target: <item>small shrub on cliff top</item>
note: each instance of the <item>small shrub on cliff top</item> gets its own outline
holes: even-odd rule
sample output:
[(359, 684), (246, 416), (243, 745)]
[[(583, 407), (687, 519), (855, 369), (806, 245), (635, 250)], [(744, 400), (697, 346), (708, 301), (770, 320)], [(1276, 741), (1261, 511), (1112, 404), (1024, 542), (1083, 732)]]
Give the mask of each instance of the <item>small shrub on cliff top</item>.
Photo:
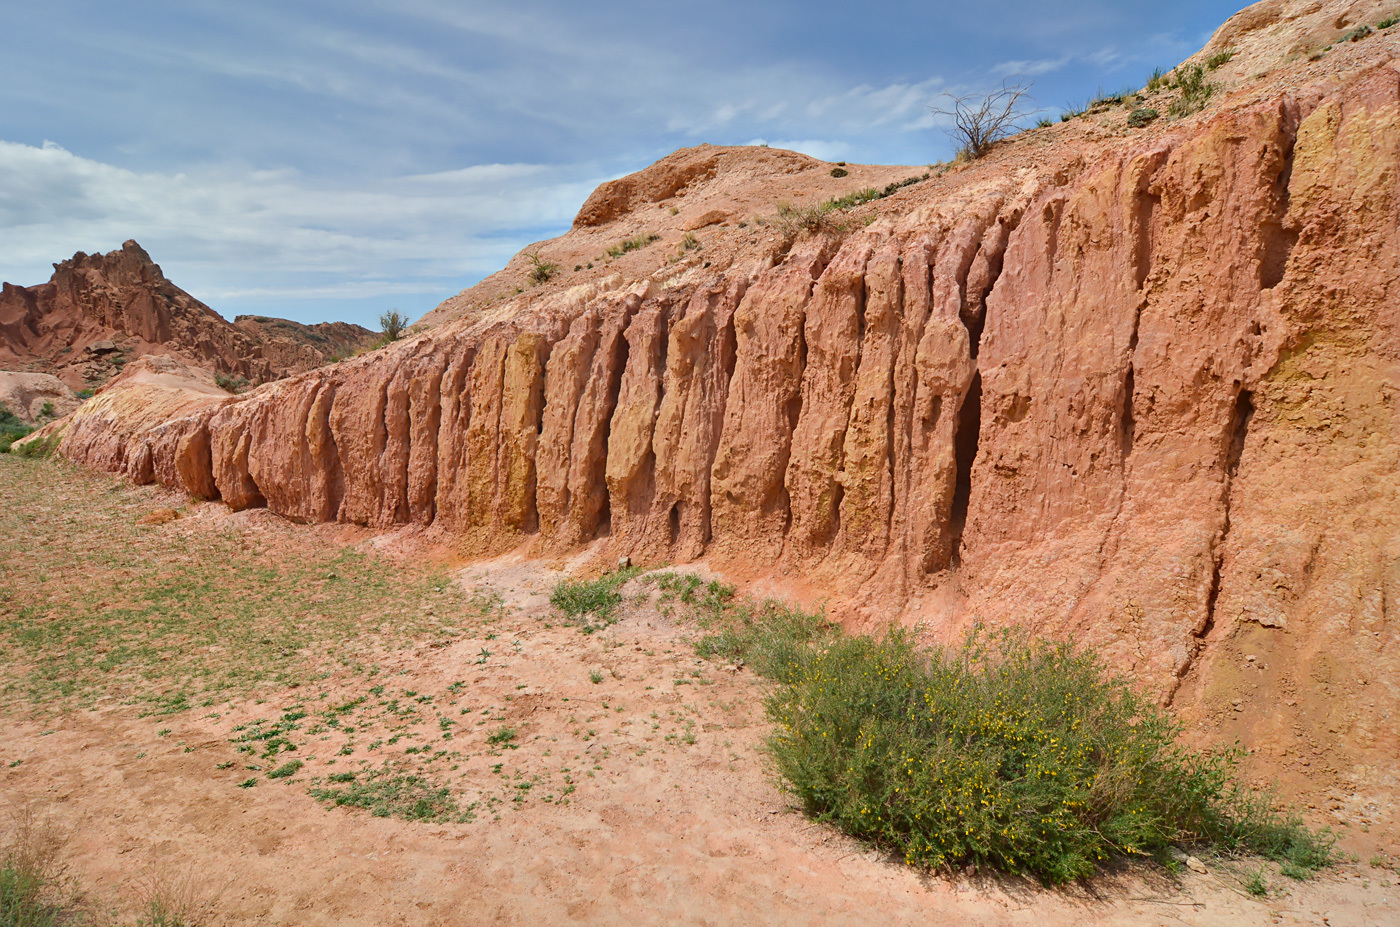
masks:
[(1130, 127), (1139, 128), (1144, 127), (1159, 118), (1159, 112), (1153, 108), (1140, 107), (1132, 111), (1128, 116), (1127, 123)]
[(529, 273), (529, 277), (533, 285), (540, 285), (547, 282), (555, 276), (559, 270), (557, 263), (546, 261), (537, 252), (527, 255), (532, 263), (532, 267)]
[(1169, 114), (1175, 118), (1180, 118), (1197, 112), (1205, 107), (1217, 89), (1216, 85), (1206, 80), (1206, 69), (1199, 65), (1174, 70), (1169, 87), (1179, 93), (1169, 106)]
[(216, 372), (214, 376), (217, 385), (228, 392), (237, 394), (243, 392), (248, 388), (249, 384), (248, 380), (241, 376), (232, 376), (224, 373)]
[(983, 96), (944, 94), (938, 104), (929, 108), (933, 114), (947, 118), (952, 122), (947, 132), (959, 146), (961, 153), (972, 159), (982, 157), (999, 141), (1019, 131), (1019, 122), (1033, 113), (1025, 108), (1030, 88), (1028, 83), (1005, 82), (1000, 89)]
[(640, 233), (621, 241), (617, 245), (607, 249), (607, 254), (611, 257), (616, 258), (633, 251), (639, 250), (660, 239), (659, 235), (652, 233)]
[(835, 167), (831, 169), (830, 174), (833, 178), (840, 178), (848, 176), (849, 172), (841, 167)]
[(408, 323), (408, 318), (400, 313), (397, 309), (392, 309), (380, 315), (379, 322), (384, 342), (388, 343), (399, 339)]

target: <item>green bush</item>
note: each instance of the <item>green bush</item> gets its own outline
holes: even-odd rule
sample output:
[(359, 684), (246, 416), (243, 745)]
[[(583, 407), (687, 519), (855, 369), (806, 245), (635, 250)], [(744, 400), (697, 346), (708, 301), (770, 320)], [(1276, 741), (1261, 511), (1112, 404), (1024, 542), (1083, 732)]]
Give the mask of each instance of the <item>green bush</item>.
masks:
[(1342, 37), (1342, 41), (1352, 42), (1356, 42), (1373, 34), (1374, 30), (1372, 26), (1365, 24), (1357, 26), (1345, 33)]
[(1389, 28), (1400, 22), (1400, 15), (1391, 15), (1384, 18), (1376, 24), (1376, 30), (1384, 30)]
[(882, 638), (830, 637), (821, 648), (799, 644), (770, 652), (754, 665), (782, 683), (766, 703), (777, 728), (768, 745), (777, 768), (809, 815), (902, 855), (912, 865), (935, 867), (970, 865), (1033, 875), (1050, 884), (1088, 876), (1112, 856), (1147, 855), (1163, 860), (1169, 847), (1185, 842), (1226, 851), (1253, 851), (1310, 874), (1333, 859), (1329, 834), (1315, 835), (1237, 783), (1238, 750), (1205, 754), (1179, 744), (1181, 725), (1107, 670), (1092, 652), (1008, 634), (970, 636), (961, 648), (920, 650), (900, 631)]
[(7, 860), (0, 868), (0, 924), (4, 927), (51, 927), (60, 923), (60, 911), (46, 901), (49, 883), (41, 874)]
[(1153, 108), (1140, 107), (1132, 111), (1128, 116), (1127, 123), (1130, 127), (1139, 128), (1143, 127), (1156, 120), (1159, 116), (1159, 112)]
[(1175, 118), (1179, 118), (1193, 114), (1204, 108), (1216, 91), (1217, 87), (1206, 79), (1206, 70), (1200, 64), (1174, 70), (1168, 87), (1178, 94), (1169, 107), (1169, 114)]
[(849, 172), (845, 169), (841, 167), (835, 167), (831, 169), (830, 174), (833, 178), (840, 178), (848, 176)]
[(594, 580), (563, 580), (556, 584), (550, 595), (551, 604), (564, 613), (567, 623), (577, 625), (585, 634), (590, 634), (616, 622), (615, 609), (623, 602), (619, 588), (629, 580), (640, 574), (641, 570), (635, 567), (628, 567), (607, 574)]
[(2, 403), (0, 403), (0, 453), (8, 453), (13, 443), (29, 435), (35, 430), (34, 426), (30, 425), (19, 418)]
[(231, 393), (237, 394), (246, 390), (250, 384), (248, 380), (241, 376), (230, 375), (220, 372), (215, 372), (214, 376), (216, 384), (221, 388)]

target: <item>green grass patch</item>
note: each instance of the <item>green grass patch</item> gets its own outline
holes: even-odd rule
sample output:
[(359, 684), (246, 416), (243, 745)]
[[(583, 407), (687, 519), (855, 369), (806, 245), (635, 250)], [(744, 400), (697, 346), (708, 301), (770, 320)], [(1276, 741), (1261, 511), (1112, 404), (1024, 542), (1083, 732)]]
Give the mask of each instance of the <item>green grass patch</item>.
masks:
[(23, 421), (1, 402), (0, 405), (0, 453), (8, 453), (13, 443), (29, 435), (35, 430), (34, 426)]
[(172, 713), (271, 686), (308, 683), (330, 672), (361, 672), (378, 651), (425, 639), (450, 638), (482, 620), (484, 605), (464, 596), (441, 570), (409, 568), (319, 541), (204, 527), (184, 528), (176, 538), (169, 529), (136, 524), (152, 507), (147, 493), (122, 482), (92, 475), (58, 459), (32, 460), (0, 455), (0, 538), (0, 666), (0, 706), (21, 701), (60, 709), (87, 706), (104, 696), (157, 713)]
[(23, 866), (8, 858), (0, 867), (0, 927), (54, 927), (64, 922), (61, 909), (50, 902), (48, 895), (51, 887), (48, 880), (41, 874)]
[(379, 769), (353, 774), (341, 774), (335, 777), (339, 785), (315, 787), (308, 790), (312, 797), (330, 806), (363, 809), (378, 817), (393, 817), (412, 822), (437, 823), (463, 823), (474, 819), (472, 808), (460, 809), (448, 788), (421, 776), (401, 773), (386, 765)]
[(551, 604), (564, 614), (566, 623), (578, 626), (585, 634), (591, 634), (616, 622), (616, 608), (622, 604), (621, 586), (642, 572), (638, 567), (628, 567), (611, 572), (592, 580), (563, 580), (556, 584), (550, 595)]

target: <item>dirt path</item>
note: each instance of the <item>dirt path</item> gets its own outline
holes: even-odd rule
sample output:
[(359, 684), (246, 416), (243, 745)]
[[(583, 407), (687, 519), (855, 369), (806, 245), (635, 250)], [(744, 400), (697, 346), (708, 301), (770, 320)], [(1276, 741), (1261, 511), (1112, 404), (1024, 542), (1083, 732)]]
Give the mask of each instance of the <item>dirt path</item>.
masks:
[[(1275, 880), (1278, 891), (1262, 901), (1248, 896), (1226, 864), (1174, 880), (1142, 872), (1103, 878), (1086, 887), (1047, 892), (1033, 883), (924, 876), (800, 816), (770, 780), (762, 762), (762, 683), (749, 672), (695, 658), (692, 632), (655, 602), (630, 605), (617, 625), (590, 636), (562, 624), (548, 606), (548, 591), (562, 574), (539, 564), (506, 559), (457, 572), (463, 595), (413, 608), (436, 613), (439, 631), (351, 666), (290, 686), (264, 685), (213, 705), (142, 717), (140, 707), (111, 697), (57, 712), (12, 699), (0, 719), (0, 804), (31, 808), (69, 838), (64, 858), (95, 903), (131, 910), (155, 884), (188, 883), (209, 905), (210, 924), (874, 924), (1286, 924), (1375, 925), (1400, 922), (1400, 890), (1389, 870), (1347, 865), (1304, 885)], [(378, 769), (386, 763), (448, 789), (456, 813), (417, 823), (319, 803), (307, 789), (332, 787), (333, 775)], [(93, 480), (87, 490), (129, 494), (113, 532), (167, 499)], [(280, 524), (271, 550), (327, 543), (311, 530)], [(179, 530), (248, 531), (211, 510)], [(267, 773), (290, 758), (301, 764), (281, 779)], [(273, 726), (289, 746), (267, 755)]]

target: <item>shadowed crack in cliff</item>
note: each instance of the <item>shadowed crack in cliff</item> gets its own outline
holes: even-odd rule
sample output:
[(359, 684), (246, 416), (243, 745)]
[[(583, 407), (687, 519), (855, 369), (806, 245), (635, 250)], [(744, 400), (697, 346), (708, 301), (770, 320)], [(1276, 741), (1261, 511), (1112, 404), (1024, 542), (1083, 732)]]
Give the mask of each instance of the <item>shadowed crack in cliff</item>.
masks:
[(1231, 505), (1235, 479), (1240, 465), (1250, 426), (1255, 410), (1251, 391), (1242, 389), (1237, 395), (1229, 431), (1224, 473), (1222, 524), (1219, 537), (1212, 550), (1212, 572), (1207, 598), (1204, 620), (1198, 629), (1194, 631), (1191, 650), (1165, 699), (1165, 704), (1170, 707), (1184, 679), (1194, 665), (1215, 626), (1215, 615), (1220, 588), (1225, 550), (1231, 528)]

